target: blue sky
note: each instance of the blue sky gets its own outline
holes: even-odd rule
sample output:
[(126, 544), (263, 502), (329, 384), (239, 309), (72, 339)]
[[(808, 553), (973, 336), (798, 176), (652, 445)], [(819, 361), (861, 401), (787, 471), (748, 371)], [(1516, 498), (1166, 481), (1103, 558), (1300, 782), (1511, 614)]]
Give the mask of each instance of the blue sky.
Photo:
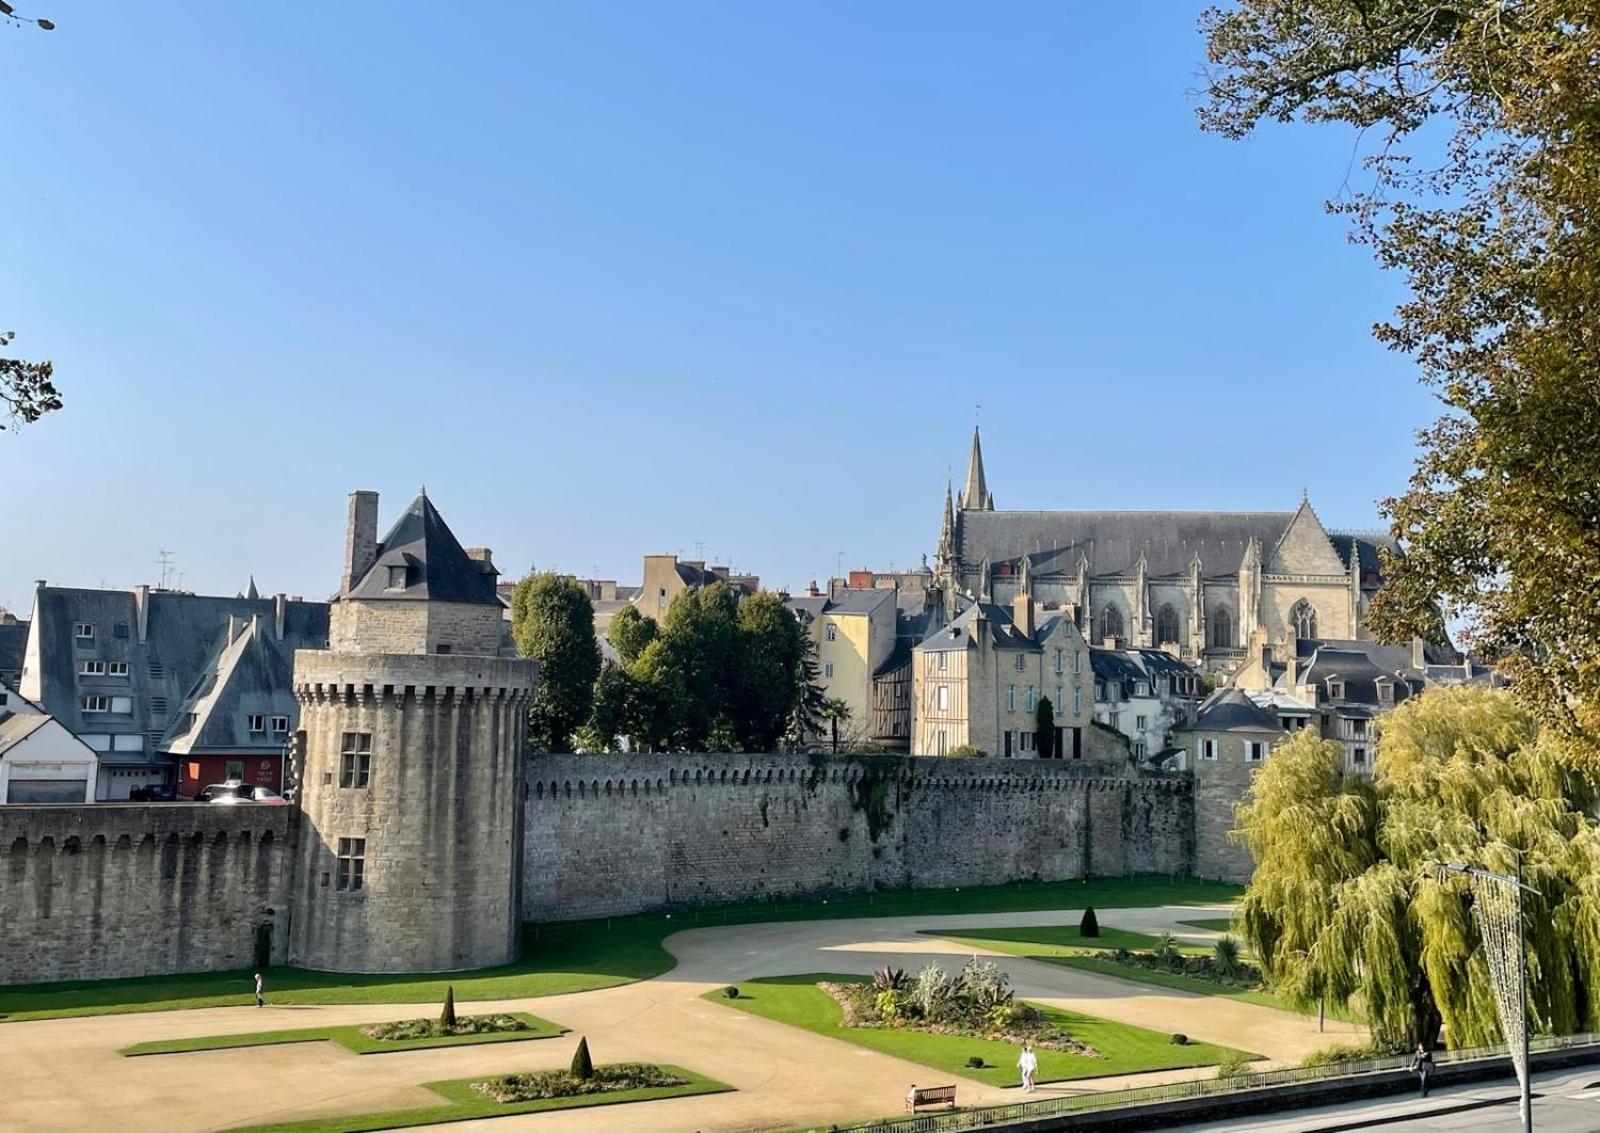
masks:
[(534, 565), (636, 581), (644, 552), (696, 552), (794, 587), (844, 566), (906, 566), (934, 548), (947, 468), (960, 475), (979, 402), (991, 485), (1001, 507), (1293, 508), (1304, 486), (1329, 525), (1377, 526), (1375, 500), (1402, 489), (1417, 428), (1435, 414), (1410, 365), (1369, 338), (1400, 292), (1321, 207), (1349, 175), (1351, 136), (1331, 128), (1277, 128), (1239, 144), (1200, 134), (1193, 116), (1203, 52), (1191, 3), (846, 4), (94, 4), (28, 0), (58, 31), (0, 28), (0, 71), (8, 95), (0, 163), (0, 325), (18, 330), (16, 350), (54, 360), (67, 409), (0, 442), (0, 603), (27, 610), (31, 581), (122, 586), (155, 579), (164, 547), (191, 589), (233, 593), (252, 571), (263, 590), (323, 595), (336, 585), (348, 490), (381, 490), (385, 525), (423, 482), (465, 544), (488, 544), (508, 574)]

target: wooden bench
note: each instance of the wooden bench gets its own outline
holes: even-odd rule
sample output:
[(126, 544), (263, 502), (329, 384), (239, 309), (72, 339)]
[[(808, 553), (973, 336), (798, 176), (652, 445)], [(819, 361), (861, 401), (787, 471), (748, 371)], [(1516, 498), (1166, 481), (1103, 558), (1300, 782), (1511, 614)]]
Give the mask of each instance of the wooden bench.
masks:
[(948, 1085), (928, 1088), (916, 1088), (906, 1097), (906, 1110), (914, 1113), (919, 1106), (943, 1104), (954, 1110), (956, 1103), (956, 1085)]

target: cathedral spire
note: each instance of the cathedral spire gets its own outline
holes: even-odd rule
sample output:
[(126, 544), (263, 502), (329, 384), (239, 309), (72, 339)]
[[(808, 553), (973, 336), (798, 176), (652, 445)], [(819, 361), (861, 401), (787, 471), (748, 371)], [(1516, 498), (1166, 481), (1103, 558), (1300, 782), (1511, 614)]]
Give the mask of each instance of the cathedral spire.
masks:
[(975, 426), (965, 486), (960, 498), (959, 506), (965, 510), (975, 510), (990, 511), (994, 510), (993, 498), (987, 487), (980, 442), (979, 427)]

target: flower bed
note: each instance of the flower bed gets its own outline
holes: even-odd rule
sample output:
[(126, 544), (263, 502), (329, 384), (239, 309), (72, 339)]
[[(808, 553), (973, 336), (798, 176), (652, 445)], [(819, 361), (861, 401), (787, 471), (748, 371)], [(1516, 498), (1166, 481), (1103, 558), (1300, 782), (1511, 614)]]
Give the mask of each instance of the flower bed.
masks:
[(526, 1031), (532, 1029), (527, 1021), (514, 1015), (502, 1014), (460, 1016), (453, 1025), (446, 1026), (437, 1019), (412, 1019), (361, 1027), (361, 1033), (368, 1038), (381, 1041), (392, 1041)]
[(501, 1103), (513, 1103), (642, 1089), (687, 1085), (688, 1080), (653, 1064), (639, 1063), (622, 1063), (595, 1067), (590, 1077), (578, 1078), (563, 1070), (509, 1075), (472, 1083), (472, 1089)]
[(821, 981), (817, 986), (842, 1006), (842, 1027), (921, 1031), (925, 1033), (980, 1038), (1017, 1045), (1027, 1042), (1039, 1048), (1093, 1058), (1100, 1054), (1092, 1047), (1075, 1039), (1065, 1028), (1047, 1019), (1032, 1005), (1015, 999), (1007, 976), (994, 963), (971, 958), (957, 977), (949, 977), (935, 964), (928, 965), (912, 980), (900, 969), (880, 968), (871, 984)]
[(1262, 979), (1259, 969), (1254, 965), (1242, 960), (1235, 960), (1226, 965), (1219, 963), (1216, 956), (1181, 953), (1172, 948), (1160, 948), (1153, 951), (1136, 951), (1122, 949), (1106, 954), (1106, 958), (1126, 966), (1151, 971), (1170, 973), (1210, 983), (1232, 990), (1254, 990), (1260, 987)]

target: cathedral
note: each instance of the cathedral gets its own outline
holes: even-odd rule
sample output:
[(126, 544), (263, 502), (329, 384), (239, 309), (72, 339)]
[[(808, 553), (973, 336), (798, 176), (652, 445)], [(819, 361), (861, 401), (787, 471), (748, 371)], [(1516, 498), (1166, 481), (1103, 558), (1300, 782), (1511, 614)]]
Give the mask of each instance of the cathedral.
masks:
[(1306, 497), (1293, 512), (1158, 511), (1011, 511), (997, 509), (986, 477), (979, 434), (975, 428), (964, 486), (958, 496), (948, 484), (934, 575), (949, 618), (971, 601), (1011, 603), (1026, 577), (1037, 603), (1070, 612), (1090, 643), (1167, 649), (1214, 670), (1233, 670), (1254, 639), (1275, 644), (1301, 638), (1367, 639), (1366, 610), (1381, 582), (1379, 549), (1395, 547), (1388, 536), (1326, 530)]

